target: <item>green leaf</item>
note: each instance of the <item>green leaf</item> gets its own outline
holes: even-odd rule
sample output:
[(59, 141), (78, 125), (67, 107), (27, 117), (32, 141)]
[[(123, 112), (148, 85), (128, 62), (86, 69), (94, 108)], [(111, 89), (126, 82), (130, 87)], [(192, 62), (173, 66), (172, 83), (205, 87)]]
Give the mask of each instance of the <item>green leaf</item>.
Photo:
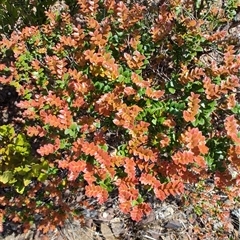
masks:
[(197, 119), (198, 124), (203, 126), (205, 123), (205, 119), (203, 118), (199, 118), (201, 119)]
[(66, 135), (70, 135), (72, 137), (76, 137), (80, 129), (80, 126), (76, 124), (78, 123), (73, 122), (70, 127), (70, 128), (65, 130), (64, 132)]
[(151, 123), (152, 122), (155, 126), (157, 123), (157, 119), (152, 119)]
[(133, 200), (131, 203), (133, 207), (142, 203), (143, 203), (144, 200), (142, 196), (140, 194), (137, 199), (138, 200)]
[(203, 215), (202, 214), (202, 210), (203, 211), (202, 207), (201, 207), (197, 205), (194, 207), (194, 212), (199, 216)]
[(194, 127), (195, 127), (199, 125), (203, 126), (205, 123), (205, 119), (203, 118), (198, 118), (193, 122), (192, 123)]
[(27, 174), (25, 173), (27, 173), (32, 169), (30, 167), (26, 166), (20, 166), (22, 167), (17, 167), (14, 169), (14, 173), (18, 173), (18, 174), (23, 176)]
[(22, 155), (22, 156), (26, 156), (29, 155), (30, 151), (29, 152), (30, 148), (30, 144), (27, 141), (25, 136), (22, 134), (18, 134), (15, 140), (15, 151), (16, 151)]
[(48, 177), (48, 174), (44, 173), (40, 173), (40, 174), (38, 178), (38, 179), (40, 182), (44, 182)]
[(33, 164), (32, 167), (32, 174), (34, 177), (38, 177), (40, 172), (41, 172), (42, 166), (41, 164)]
[(133, 200), (131, 203), (133, 207), (138, 205), (139, 204), (137, 200)]
[(65, 139), (61, 139), (60, 142), (60, 149), (65, 149), (65, 148), (68, 144), (66, 140)]
[(106, 144), (102, 145), (99, 145), (100, 148), (107, 152), (108, 150), (108, 145)]
[(0, 175), (0, 182), (4, 183), (5, 184), (11, 181), (13, 177), (13, 175), (12, 171), (4, 171), (6, 172), (2, 172), (4, 173)]
[(16, 187), (16, 191), (20, 194), (24, 194), (23, 193), (25, 189), (25, 186), (24, 185), (19, 183)]
[(107, 177), (106, 179), (100, 181), (99, 184), (101, 187), (105, 189), (109, 192), (110, 192), (114, 189), (113, 188), (111, 181), (111, 177)]
[(168, 91), (172, 94), (173, 94), (177, 91), (175, 89), (170, 87), (169, 89), (168, 87)]
[(23, 182), (23, 183), (25, 187), (29, 185), (31, 183), (31, 179), (25, 179), (24, 177)]
[(71, 129), (65, 129), (64, 134), (67, 135), (72, 136), (70, 137), (74, 136), (74, 134), (75, 132)]
[(130, 80), (132, 73), (133, 72), (129, 69), (126, 69), (123, 73), (122, 75), (126, 78), (129, 78)]
[(32, 75), (35, 79), (38, 78), (39, 78), (39, 72), (35, 71), (33, 73), (32, 71)]
[(201, 46), (197, 46), (196, 51), (203, 52), (203, 48)]
[(15, 134), (14, 128), (12, 126), (8, 125), (4, 125), (0, 127), (0, 136), (2, 137), (6, 137), (10, 138), (11, 141), (12, 138)]

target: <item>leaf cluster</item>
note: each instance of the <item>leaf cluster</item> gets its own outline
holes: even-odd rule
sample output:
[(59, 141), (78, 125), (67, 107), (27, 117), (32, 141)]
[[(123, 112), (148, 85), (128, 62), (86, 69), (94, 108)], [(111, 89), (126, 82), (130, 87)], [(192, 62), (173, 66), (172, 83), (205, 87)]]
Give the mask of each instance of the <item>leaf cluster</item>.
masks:
[[(106, 202), (112, 192), (117, 190), (120, 210), (130, 215), (132, 219), (138, 221), (151, 212), (151, 207), (147, 199), (147, 193), (154, 194), (161, 202), (171, 195), (175, 196), (183, 194), (185, 182), (192, 184), (214, 177), (216, 186), (226, 192), (232, 200), (238, 195), (240, 179), (239, 170), (240, 141), (239, 130), (239, 89), (240, 85), (239, 76), (240, 59), (239, 52), (231, 42), (227, 32), (208, 27), (215, 21), (220, 24), (222, 18), (230, 19), (229, 14), (222, 12), (218, 15), (215, 8), (204, 4), (197, 5), (188, 1), (184, 4), (173, 0), (161, 5), (148, 20), (150, 8), (139, 4), (126, 5), (124, 1), (91, 1), (77, 1), (78, 17), (67, 10), (45, 12), (46, 20), (40, 24), (26, 27), (19, 31), (14, 31), (9, 38), (5, 37), (0, 41), (1, 61), (0, 68), (1, 74), (0, 83), (15, 87), (20, 99), (15, 106), (22, 110), (23, 133), (16, 134), (9, 126), (2, 126), (2, 156), (1, 165), (4, 170), (0, 179), (3, 184), (15, 187), (18, 192), (25, 196), (27, 186), (33, 181), (32, 198), (36, 197), (41, 204), (34, 203), (36, 208), (35, 213), (53, 214), (57, 220), (53, 225), (49, 225), (43, 231), (49, 230), (55, 224), (60, 224), (67, 215), (60, 217), (59, 212), (50, 212), (56, 202), (58, 207), (71, 212), (61, 195), (61, 190), (65, 188), (75, 189), (83, 187), (87, 198), (96, 198), (99, 204)], [(44, 193), (39, 193), (38, 188), (49, 189)], [(7, 133), (11, 136), (8, 141), (4, 140)], [(43, 216), (42, 227), (48, 215)], [(32, 142), (38, 143), (33, 149)], [(22, 175), (21, 181), (16, 179)]]

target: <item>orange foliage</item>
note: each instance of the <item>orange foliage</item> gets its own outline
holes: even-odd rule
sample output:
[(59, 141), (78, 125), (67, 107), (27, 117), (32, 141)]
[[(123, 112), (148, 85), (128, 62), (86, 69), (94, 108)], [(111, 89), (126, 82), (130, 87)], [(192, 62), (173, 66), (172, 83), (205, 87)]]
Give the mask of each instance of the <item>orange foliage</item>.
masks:
[(41, 137), (45, 136), (46, 132), (46, 130), (45, 130), (40, 126), (38, 126), (34, 127), (36, 126), (31, 127), (33, 126), (28, 126), (27, 129), (27, 135), (30, 136), (37, 136)]
[(42, 120), (45, 124), (49, 124), (51, 126), (62, 129), (66, 129), (69, 128), (72, 122), (72, 116), (70, 111), (65, 107), (65, 108), (60, 110), (58, 115), (56, 116), (52, 114), (51, 113), (48, 109), (48, 111), (40, 110), (40, 115), (42, 119)]
[(172, 158), (175, 164), (178, 165), (187, 165), (192, 163), (196, 164), (201, 168), (206, 168), (206, 164), (203, 157), (198, 155), (194, 155), (194, 153), (190, 151), (186, 151), (182, 152), (179, 151), (173, 155)]
[(206, 144), (206, 141), (204, 135), (203, 137), (201, 130), (200, 132), (198, 128), (190, 128), (190, 126), (186, 132), (185, 130), (185, 133), (181, 135), (181, 140), (185, 145), (186, 143), (186, 147), (192, 151), (197, 155), (200, 153), (203, 154), (207, 154), (209, 149), (208, 148), (205, 144)]
[(239, 125), (238, 127), (237, 121), (234, 116), (235, 115), (230, 115), (232, 116), (228, 116), (225, 120), (224, 125), (227, 132), (227, 134), (232, 140), (238, 144), (240, 144), (240, 138), (238, 136), (238, 131)]
[(209, 77), (205, 77), (203, 81), (204, 84), (202, 85), (204, 86), (207, 99), (212, 99), (219, 98), (220, 96), (219, 92), (220, 90), (220, 86), (218, 85), (213, 84), (210, 78)]
[(134, 69), (140, 69), (144, 64), (145, 56), (140, 53), (139, 51), (135, 50), (133, 53), (133, 55), (127, 54), (129, 53), (124, 53), (124, 57), (126, 60), (129, 67), (129, 68)]
[(237, 104), (236, 99), (236, 94), (232, 93), (234, 94), (230, 94), (227, 100), (227, 108), (230, 109), (234, 108), (236, 105)]
[(157, 42), (161, 40), (167, 35), (170, 33), (173, 27), (173, 16), (171, 12), (167, 9), (167, 5), (162, 5), (159, 10), (159, 14), (157, 20), (156, 18), (156, 22), (151, 29), (152, 38), (154, 42)]
[(151, 160), (152, 162), (156, 162), (157, 160), (157, 153), (154, 153), (151, 149), (145, 148), (141, 146), (139, 147), (134, 149), (130, 149), (129, 153), (133, 153), (133, 155), (139, 157), (139, 158), (144, 160), (147, 161)]
[(144, 215), (149, 215), (152, 209), (149, 204), (145, 203), (140, 203), (142, 204), (139, 204), (133, 207), (130, 213), (131, 217), (134, 221), (140, 221)]
[(141, 88), (149, 88), (150, 86), (150, 81), (145, 81), (140, 78), (140, 76), (133, 72), (132, 71), (131, 79), (134, 84), (137, 84), (135, 85)]
[(146, 8), (138, 4), (134, 4), (132, 8), (132, 9), (129, 10), (127, 6), (125, 5), (123, 1), (119, 1), (121, 2), (118, 2), (116, 7), (115, 9), (115, 13), (117, 17), (118, 22), (120, 23), (119, 28), (122, 29), (127, 29), (129, 28), (143, 18), (143, 10)]
[(97, 198), (98, 202), (101, 204), (102, 204), (107, 201), (108, 197), (108, 193), (107, 190), (102, 188), (102, 187), (95, 185), (87, 185), (85, 188), (85, 192), (86, 196), (90, 197), (94, 197)]
[(132, 129), (135, 124), (134, 123), (135, 119), (140, 111), (142, 111), (142, 110), (139, 106), (135, 105), (133, 105), (129, 107), (124, 104), (122, 104), (119, 108), (117, 114), (116, 112), (115, 118), (113, 121), (114, 124), (118, 126), (122, 126), (127, 129)]
[(142, 173), (140, 178), (139, 180), (142, 184), (146, 185), (150, 185), (153, 189), (154, 188), (159, 186), (159, 180), (158, 180), (153, 176), (149, 174), (145, 173)]
[(217, 32), (216, 32), (210, 35), (206, 35), (206, 37), (209, 41), (214, 42), (212, 41), (217, 41), (222, 39), (226, 36), (227, 32), (228, 31), (219, 31)]
[(206, 75), (205, 74), (202, 68), (199, 68), (197, 67), (191, 70), (188, 69), (186, 65), (181, 64), (181, 70), (180, 77), (179, 81), (183, 84), (185, 84), (189, 82), (193, 82), (195, 80), (199, 80), (202, 76)]
[(81, 97), (85, 94), (86, 94), (94, 88), (92, 82), (88, 79), (86, 75), (85, 75), (80, 71), (69, 69), (68, 71), (69, 77), (70, 75), (69, 87), (72, 92), (73, 90), (77, 97), (81, 96)]
[(38, 149), (37, 150), (38, 153), (42, 156), (46, 156), (53, 153), (59, 149), (60, 147), (60, 141), (59, 139), (55, 139), (55, 144), (46, 144), (42, 146)]
[(164, 126), (169, 127), (167, 128), (172, 128), (176, 126), (176, 122), (174, 120), (172, 116), (167, 116), (166, 120), (164, 120), (163, 125)]
[(55, 56), (46, 56), (45, 59), (45, 61), (49, 69), (53, 75), (56, 75), (59, 79), (63, 79), (62, 78), (64, 74), (67, 70), (66, 66), (67, 64), (66, 59), (60, 59), (59, 57)]
[(197, 115), (199, 108), (200, 99), (199, 98), (200, 95), (198, 94), (194, 94), (196, 93), (191, 92), (191, 97), (190, 95), (188, 105), (188, 109), (187, 111), (183, 111), (183, 117), (186, 122), (190, 122), (195, 121), (195, 116)]
[(87, 16), (94, 16), (96, 13), (99, 6), (98, 4), (99, 0), (91, 0), (93, 1), (85, 0), (79, 0), (77, 1), (79, 6), (80, 6), (80, 13)]
[[(95, 197), (101, 205), (108, 200), (108, 188), (117, 187), (119, 204), (121, 211), (129, 214), (133, 220), (139, 221), (152, 210), (148, 203), (140, 202), (142, 191), (152, 190), (158, 199), (163, 201), (168, 197), (183, 194), (185, 182), (195, 183), (208, 175), (205, 157), (212, 150), (207, 147), (207, 141), (225, 133), (219, 125), (220, 130), (213, 129), (214, 135), (208, 134), (208, 126), (201, 128), (193, 127), (200, 108), (201, 100), (208, 103), (215, 99), (218, 104), (224, 96), (225, 131), (234, 144), (230, 141), (226, 159), (222, 164), (227, 168), (224, 173), (217, 172), (214, 177), (216, 185), (227, 191), (227, 187), (231, 185), (230, 197), (239, 192), (240, 180), (239, 171), (240, 139), (238, 134), (239, 122), (234, 115), (227, 115), (238, 105), (239, 75), (240, 59), (233, 45), (225, 46), (223, 40), (227, 34), (225, 30), (203, 35), (205, 20), (182, 15), (179, 19), (174, 9), (184, 2), (184, 11), (189, 11), (193, 5), (193, 1), (171, 0), (160, 5), (158, 14), (152, 26), (148, 27), (149, 35), (145, 35), (142, 27), (138, 30), (139, 21), (143, 20), (145, 7), (135, 4), (129, 7), (123, 1), (107, 0), (78, 0), (79, 13), (84, 20), (81, 24), (67, 12), (60, 13), (60, 17), (50, 11), (46, 12), (48, 24), (36, 27), (27, 27), (18, 32), (13, 32), (9, 40), (4, 37), (0, 42), (0, 48), (13, 52), (8, 64), (0, 63), (0, 84), (14, 86), (20, 99), (16, 106), (22, 110), (24, 130), (28, 138), (40, 137), (41, 142), (36, 152), (44, 159), (49, 159), (49, 167), (53, 167), (52, 158), (59, 168), (67, 170), (68, 185), (79, 189), (79, 184), (85, 187), (85, 195), (90, 198)], [(53, 221), (49, 223), (46, 218), (41, 221), (39, 229), (46, 232), (63, 223), (64, 217), (42, 205), (38, 207), (31, 203), (31, 199), (22, 195), (13, 202), (1, 197), (2, 205), (22, 207), (22, 203), (33, 208), (35, 212), (51, 217)], [(185, 49), (185, 44), (190, 44), (194, 48), (196, 42), (191, 42), (191, 37), (197, 37), (203, 42), (203, 46), (214, 47), (223, 53), (220, 57), (222, 62), (211, 59), (208, 67), (198, 60), (196, 55), (204, 53), (195, 49), (188, 57), (173, 55), (180, 50)], [(57, 189), (63, 182), (60, 176), (53, 176), (44, 193), (44, 197), (54, 199), (64, 212), (69, 208), (62, 201), (62, 193)], [(187, 109), (183, 111), (183, 120), (176, 104), (186, 98), (190, 91)], [(35, 187), (30, 189), (28, 197), (34, 198), (45, 183), (39, 183)], [(150, 113), (146, 107), (157, 104), (158, 113)], [(168, 86), (176, 87), (176, 93), (168, 94)], [(0, 233), (2, 228), (3, 211), (0, 211)], [(28, 58), (27, 53), (34, 48), (33, 58)], [(178, 138), (178, 129), (188, 127)], [(20, 221), (21, 219), (13, 214), (11, 220)], [(153, 116), (160, 121), (151, 125)], [(154, 64), (148, 69), (146, 65), (153, 60)], [(200, 89), (195, 93), (195, 82)], [(174, 77), (171, 80), (169, 76), (178, 76), (176, 83)], [(180, 25), (183, 32), (177, 32)], [(209, 124), (213, 119), (205, 119)], [(113, 132), (114, 138), (107, 136)], [(103, 5), (104, 11), (98, 12)], [(157, 46), (152, 46), (151, 39)], [(168, 103), (169, 95), (173, 98)], [(196, 46), (202, 47), (200, 42)]]
[(164, 94), (164, 91), (162, 90), (154, 90), (148, 87), (147, 86), (145, 94), (150, 98), (153, 99), (157, 99), (161, 98)]
[(159, 186), (155, 188), (154, 189), (154, 193), (155, 193), (157, 198), (158, 198), (162, 201), (166, 199), (168, 196), (172, 195), (174, 196), (182, 194), (184, 191), (184, 185), (181, 181), (177, 181), (176, 179), (176, 181), (163, 184), (159, 184)]
[(129, 159), (131, 158), (127, 158), (123, 159), (125, 160), (125, 165), (124, 163), (125, 172), (129, 175), (127, 176), (131, 179), (135, 179), (136, 171), (135, 173), (135, 168), (136, 164), (133, 158)]
[(168, 146), (170, 142), (170, 138), (165, 134), (158, 134), (157, 136), (160, 140), (160, 147), (162, 147), (163, 148)]

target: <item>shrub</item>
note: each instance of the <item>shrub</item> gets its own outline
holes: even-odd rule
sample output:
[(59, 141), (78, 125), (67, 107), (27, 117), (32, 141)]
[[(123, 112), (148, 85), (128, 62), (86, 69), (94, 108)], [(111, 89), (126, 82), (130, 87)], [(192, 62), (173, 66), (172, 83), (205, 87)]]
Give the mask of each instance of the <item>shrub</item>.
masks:
[[(239, 146), (240, 138), (238, 133), (240, 109), (239, 100), (239, 75), (240, 57), (226, 31), (216, 30), (228, 17), (222, 12), (217, 12), (216, 8), (189, 2), (171, 1), (160, 6), (150, 18), (145, 6), (137, 4), (130, 6), (121, 1), (117, 3), (112, 0), (96, 1), (78, 1), (79, 11), (77, 19), (66, 11), (56, 12), (46, 11), (47, 23), (42, 25), (26, 27), (19, 33), (13, 32), (10, 39), (5, 38), (0, 42), (2, 58), (0, 83), (15, 87), (21, 99), (16, 105), (22, 112), (23, 129), (20, 135), (26, 143), (35, 143), (28, 167), (34, 172), (32, 160), (44, 164), (45, 171), (39, 171), (37, 176), (31, 174), (21, 191), (9, 181), (3, 181), (4, 171), (0, 179), (4, 186), (10, 185), (22, 194), (13, 195), (17, 201), (13, 204), (6, 195), (2, 198), (5, 203), (4, 216), (17, 220), (33, 221), (34, 214), (41, 213), (40, 229), (47, 231), (58, 224), (62, 224), (70, 212), (70, 208), (63, 199), (62, 190), (69, 188), (73, 192), (84, 186), (87, 198), (96, 198), (100, 204), (106, 202), (113, 190), (117, 190), (120, 210), (136, 221), (140, 220), (152, 210), (147, 198), (148, 193), (154, 194), (161, 202), (171, 195), (175, 196), (184, 193), (184, 183), (193, 183), (213, 177), (217, 186), (227, 193), (233, 199), (239, 195)], [(14, 173), (13, 168), (7, 167), (6, 171)], [(51, 214), (53, 221), (47, 224)], [(44, 180), (39, 176), (44, 173)], [(23, 204), (19, 212), (19, 206)]]
[(0, 3), (1, 8), (0, 10), (1, 24), (0, 33), (9, 34), (11, 34), (14, 30), (18, 30), (22, 28), (24, 26), (28, 26), (42, 24), (45, 22), (46, 18), (44, 11), (48, 10), (51, 5), (57, 1), (55, 0), (40, 1), (20, 0), (21, 1), (12, 0), (8, 1), (2, 0)]
[(27, 141), (25, 135), (20, 133), (16, 135), (14, 128), (9, 125), (4, 125), (0, 127), (1, 146), (5, 146), (1, 150), (1, 167), (2, 173), (0, 176), (0, 181), (5, 184), (7, 184), (14, 187), (18, 193), (23, 193), (25, 189), (31, 182), (33, 178), (37, 178), (37, 180), (41, 181), (45, 180), (48, 176), (44, 171), (49, 164), (45, 161), (38, 161), (41, 159), (33, 159), (31, 156), (31, 145)]

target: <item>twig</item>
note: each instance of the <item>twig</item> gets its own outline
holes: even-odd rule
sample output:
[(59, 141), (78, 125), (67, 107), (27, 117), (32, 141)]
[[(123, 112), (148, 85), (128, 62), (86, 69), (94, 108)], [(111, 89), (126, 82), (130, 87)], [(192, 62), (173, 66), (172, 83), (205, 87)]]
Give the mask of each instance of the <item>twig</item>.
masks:
[(151, 240), (158, 240), (147, 235), (144, 235), (142, 236)]

